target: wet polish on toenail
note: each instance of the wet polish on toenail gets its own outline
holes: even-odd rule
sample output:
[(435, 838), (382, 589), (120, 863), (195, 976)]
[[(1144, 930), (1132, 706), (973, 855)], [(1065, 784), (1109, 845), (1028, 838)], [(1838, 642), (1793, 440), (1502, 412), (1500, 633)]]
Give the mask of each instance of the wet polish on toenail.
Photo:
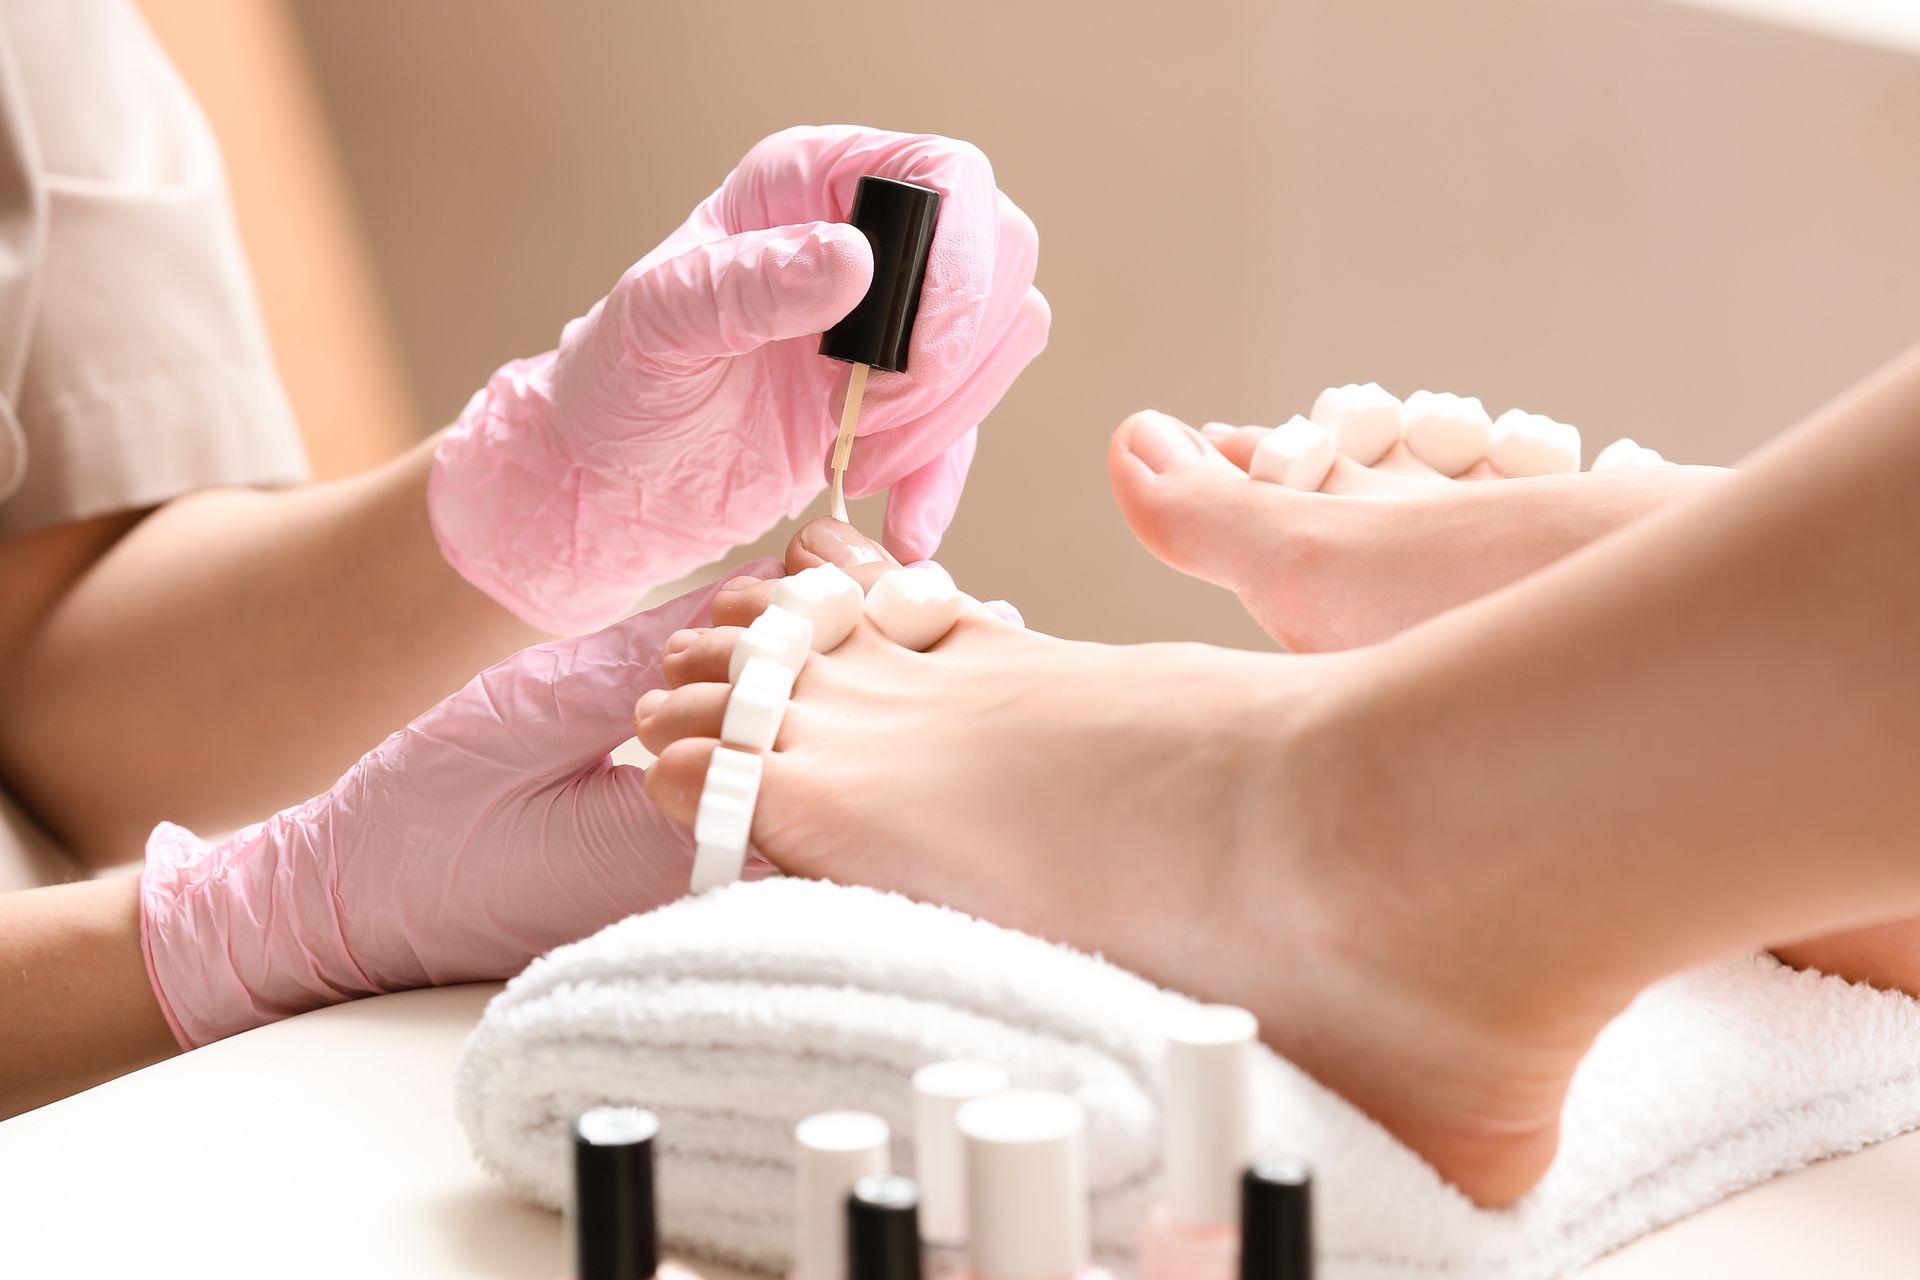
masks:
[(1183, 466), (1204, 455), (1193, 434), (1177, 420), (1159, 411), (1147, 410), (1134, 415), (1128, 438), (1128, 449), (1156, 474), (1163, 474)]
[(885, 557), (875, 545), (850, 526), (827, 520), (817, 520), (805, 526), (800, 535), (801, 545), (828, 563), (844, 568), (883, 562)]

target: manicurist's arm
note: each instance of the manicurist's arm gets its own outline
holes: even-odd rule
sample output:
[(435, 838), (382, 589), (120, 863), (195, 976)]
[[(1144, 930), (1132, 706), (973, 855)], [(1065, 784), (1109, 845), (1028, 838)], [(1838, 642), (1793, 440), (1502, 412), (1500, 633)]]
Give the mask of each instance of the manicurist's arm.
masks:
[(227, 829), (322, 789), (397, 724), (455, 690), (475, 671), (541, 636), (448, 566), (428, 524), (426, 494), (432, 443), (372, 472), (334, 483), (277, 491), (211, 490), (180, 498), (147, 515), (106, 548), (87, 548), (83, 532), (0, 542), (0, 583), (65, 573), (68, 579), (0, 660), (0, 773), (69, 849), (94, 866), (135, 859), (148, 831), (162, 817), (209, 829)]
[(13, 1115), (174, 1054), (180, 1048), (162, 1013), (141, 958), (139, 882), (130, 876), (0, 894), (0, 1028), (0, 1117)]
[(903, 560), (931, 555), (955, 512), (980, 421), (1045, 343), (1049, 312), (1033, 284), (1038, 242), (1032, 224), (999, 190), (978, 149), (944, 138), (838, 127), (791, 129), (764, 140), (674, 234), (634, 266), (548, 353), (503, 365), (438, 439), (374, 473), (332, 484), (286, 491), (204, 491), (161, 506), (79, 572), (0, 662), (0, 777), (66, 845), (94, 864), (121, 858), (161, 818), (219, 829), (323, 787), (387, 729), (456, 687), (468, 672), (542, 633), (581, 633), (616, 616), (646, 592), (760, 535), (822, 492), (845, 365), (818, 355), (819, 336), (861, 301), (873, 277), (866, 236), (845, 222), (859, 178), (874, 174), (932, 187), (944, 195), (906, 373), (877, 375), (867, 396), (848, 492), (890, 490), (886, 539)]
[(145, 839), (143, 874), (0, 895), (0, 1114), (32, 1106), (163, 1057), (309, 1010), (377, 993), (511, 976), (538, 954), (685, 893), (692, 866), (692, 833), (651, 806), (638, 770), (610, 763), (607, 753), (632, 732), (632, 706), (642, 693), (663, 686), (660, 654), (668, 634), (710, 621), (711, 586), (590, 635), (535, 646), (492, 666), (385, 740), (314, 797), (221, 838), (163, 822)]

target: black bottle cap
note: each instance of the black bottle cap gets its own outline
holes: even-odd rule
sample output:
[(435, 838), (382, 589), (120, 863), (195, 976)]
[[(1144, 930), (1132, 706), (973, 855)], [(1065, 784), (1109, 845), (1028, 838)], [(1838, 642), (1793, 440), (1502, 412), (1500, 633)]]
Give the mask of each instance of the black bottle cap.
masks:
[(1311, 1174), (1305, 1162), (1292, 1158), (1268, 1158), (1257, 1161), (1242, 1176), (1242, 1231), (1240, 1280), (1311, 1280), (1314, 1266), (1311, 1209)]
[(659, 1242), (654, 1189), (653, 1140), (660, 1128), (655, 1114), (638, 1108), (609, 1106), (591, 1109), (578, 1116), (573, 1129), (575, 1192), (575, 1280), (652, 1280), (659, 1267)]
[(913, 184), (867, 175), (859, 180), (849, 222), (865, 234), (873, 249), (874, 269), (870, 288), (858, 306), (823, 335), (819, 354), (892, 372), (904, 372), (942, 194)]
[(922, 1272), (918, 1217), (919, 1192), (915, 1182), (905, 1177), (877, 1175), (859, 1179), (849, 1195), (847, 1210), (848, 1236), (848, 1280), (920, 1280)]

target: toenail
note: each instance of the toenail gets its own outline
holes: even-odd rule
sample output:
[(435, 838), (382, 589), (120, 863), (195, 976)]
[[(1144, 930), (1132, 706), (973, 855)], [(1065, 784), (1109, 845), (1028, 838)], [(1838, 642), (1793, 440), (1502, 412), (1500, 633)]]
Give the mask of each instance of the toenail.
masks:
[(635, 706), (635, 722), (643, 722), (656, 713), (669, 697), (668, 691), (663, 689), (652, 689), (641, 695)]
[(671, 634), (665, 643), (662, 651), (663, 657), (676, 655), (690, 648), (700, 633), (693, 629), (682, 629)]
[(826, 562), (843, 568), (883, 562), (885, 558), (880, 549), (850, 526), (831, 520), (817, 520), (805, 526), (800, 535), (800, 544)]
[(740, 575), (727, 580), (723, 585), (722, 591), (733, 592), (746, 590), (758, 585), (765, 580), (751, 575)]
[(1148, 410), (1133, 415), (1127, 443), (1127, 448), (1156, 474), (1162, 474), (1179, 468), (1203, 456), (1201, 449), (1194, 436), (1178, 421), (1160, 411)]

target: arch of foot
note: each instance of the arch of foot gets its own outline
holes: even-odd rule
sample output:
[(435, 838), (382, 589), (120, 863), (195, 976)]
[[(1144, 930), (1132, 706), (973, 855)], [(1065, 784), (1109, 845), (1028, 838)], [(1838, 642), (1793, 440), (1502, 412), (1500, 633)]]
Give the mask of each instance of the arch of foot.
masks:
[[(1375, 383), (1330, 387), (1320, 394), (1310, 412), (1266, 432), (1256, 446), (1249, 469), (1251, 479), (1304, 491), (1320, 489), (1339, 454), (1370, 467), (1401, 443), (1416, 458), (1448, 477), (1461, 476), (1484, 460), (1505, 478), (1576, 473), (1581, 466), (1581, 437), (1576, 427), (1515, 407), (1492, 419), (1479, 398), (1419, 390), (1403, 401)], [(1592, 470), (1668, 465), (1659, 453), (1627, 438), (1607, 446), (1593, 459)]]
[(864, 616), (887, 640), (920, 652), (940, 641), (959, 620), (965, 599), (946, 572), (933, 565), (891, 569), (865, 593), (854, 579), (836, 566), (822, 563), (778, 581), (767, 608), (752, 622), (736, 645), (729, 664), (730, 689), (722, 723), (721, 736), (705, 777), (695, 819), (696, 850), (689, 891), (697, 893), (738, 880), (744, 869), (766, 752), (771, 752), (791, 700), (794, 683), (812, 654), (830, 652), (844, 642)]

